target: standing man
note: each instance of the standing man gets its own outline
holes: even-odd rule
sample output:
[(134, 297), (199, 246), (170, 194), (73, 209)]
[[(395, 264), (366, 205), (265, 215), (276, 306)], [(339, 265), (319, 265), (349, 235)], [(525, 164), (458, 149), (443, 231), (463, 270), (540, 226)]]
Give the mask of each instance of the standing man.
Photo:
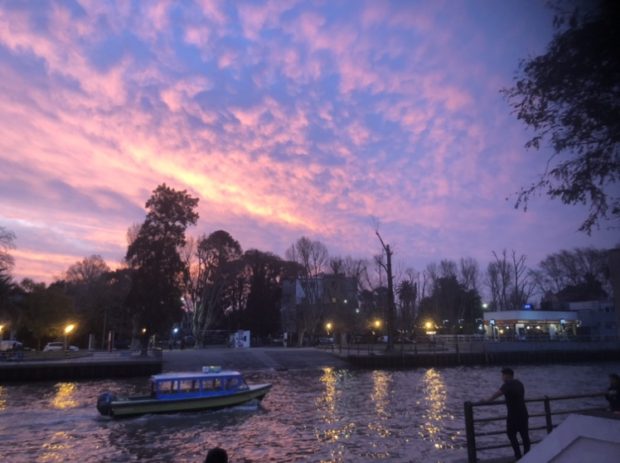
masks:
[(490, 397), (487, 401), (493, 401), (504, 394), (507, 408), (507, 434), (514, 452), (515, 458), (519, 460), (522, 456), (517, 438), (517, 432), (521, 435), (524, 450), (523, 453), (527, 453), (530, 449), (529, 427), (528, 423), (529, 417), (524, 398), (524, 386), (519, 380), (514, 378), (514, 371), (510, 368), (504, 368), (501, 370), (503, 383), (499, 390)]

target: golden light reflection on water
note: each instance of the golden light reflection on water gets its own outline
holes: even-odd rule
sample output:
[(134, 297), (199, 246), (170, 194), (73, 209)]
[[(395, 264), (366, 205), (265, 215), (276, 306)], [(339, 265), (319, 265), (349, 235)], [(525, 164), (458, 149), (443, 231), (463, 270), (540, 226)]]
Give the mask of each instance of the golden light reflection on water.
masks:
[[(338, 384), (340, 380), (339, 374), (332, 367), (325, 367), (323, 371), (320, 381), (324, 386), (324, 392), (316, 398), (315, 404), (320, 413), (321, 420), (326, 426), (316, 430), (318, 439), (322, 441), (335, 442), (350, 438), (355, 428), (355, 423), (343, 421), (344, 417), (338, 411), (338, 402), (340, 395)], [(336, 449), (335, 454), (339, 453)]]
[(455, 445), (451, 441), (457, 440), (457, 436), (452, 436), (447, 440), (444, 432), (447, 422), (454, 419), (454, 416), (449, 413), (446, 404), (447, 391), (444, 379), (439, 371), (431, 368), (424, 373), (423, 382), (423, 386), (424, 398), (419, 403), (423, 410), (423, 422), (421, 426), (420, 436), (426, 440), (430, 440), (436, 449), (451, 448)]
[(44, 462), (62, 462), (66, 460), (67, 455), (70, 450), (68, 443), (71, 439), (71, 436), (66, 432), (62, 431), (60, 432), (56, 432), (51, 436), (49, 442), (42, 443), (42, 452), (37, 461)]
[(77, 385), (74, 383), (60, 383), (55, 386), (57, 391), (52, 399), (52, 407), (58, 409), (66, 409), (76, 407), (78, 403), (75, 399), (75, 396), (77, 392)]
[(7, 405), (6, 396), (7, 394), (6, 387), (2, 386), (0, 386), (0, 411), (2, 411), (6, 409)]
[(376, 414), (376, 420), (368, 425), (369, 429), (371, 430), (381, 437), (389, 437), (391, 434), (389, 428), (385, 425), (389, 418), (388, 408), (389, 402), (389, 392), (391, 380), (391, 376), (389, 373), (382, 371), (373, 371), (372, 377), (373, 385), (373, 391), (371, 395), (371, 402), (374, 406)]

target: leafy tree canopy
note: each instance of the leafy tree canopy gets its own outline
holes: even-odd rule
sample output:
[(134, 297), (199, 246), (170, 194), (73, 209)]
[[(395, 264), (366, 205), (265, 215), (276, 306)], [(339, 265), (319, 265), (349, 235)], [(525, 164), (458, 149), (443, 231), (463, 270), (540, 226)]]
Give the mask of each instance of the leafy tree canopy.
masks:
[(600, 0), (593, 2), (576, 2), (571, 11), (561, 11), (559, 2), (554, 22), (555, 32), (545, 54), (521, 62), (515, 86), (502, 90), (519, 119), (534, 130), (536, 134), (525, 146), (538, 149), (543, 141), (549, 142), (554, 152), (549, 160), (547, 169), (536, 182), (519, 192), (516, 205), (525, 209), (532, 194), (542, 190), (551, 198), (558, 198), (565, 204), (587, 204), (590, 212), (579, 229), (588, 233), (603, 220), (620, 220), (620, 198), (618, 184), (620, 177), (620, 32), (620, 2), (612, 0)]
[(196, 224), (199, 215), (195, 212), (199, 199), (191, 196), (185, 191), (177, 191), (163, 184), (155, 189), (146, 204), (148, 213), (135, 238), (128, 248), (126, 258), (129, 265), (133, 270), (132, 285), (128, 298), (128, 303), (134, 310), (137, 316), (136, 323), (146, 324), (153, 331), (162, 331), (175, 320), (179, 318), (181, 306), (181, 286), (182, 277), (188, 270), (179, 253), (179, 249), (186, 243), (185, 232), (188, 226)]

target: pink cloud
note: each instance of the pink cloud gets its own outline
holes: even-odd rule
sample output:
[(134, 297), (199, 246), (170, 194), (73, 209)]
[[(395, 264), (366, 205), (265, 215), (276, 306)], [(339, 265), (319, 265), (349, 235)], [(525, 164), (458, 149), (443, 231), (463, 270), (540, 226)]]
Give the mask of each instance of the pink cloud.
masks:
[[(0, 10), (0, 45), (9, 57), (0, 63), (0, 159), (12, 167), (0, 172), (0, 181), (23, 189), (24, 194), (4, 198), (0, 206), (0, 222), (17, 225), (26, 238), (49, 228), (56, 238), (44, 252), (25, 238), (17, 256), (19, 274), (43, 275), (46, 258), (53, 274), (84, 256), (99, 252), (118, 262), (124, 253), (126, 227), (144, 219), (143, 204), (157, 184), (164, 182), (200, 196), (201, 223), (192, 233), (209, 232), (211, 227), (238, 227), (241, 242), (285, 244), (306, 233), (327, 241), (337, 249), (368, 255), (375, 244), (372, 217), (376, 217), (403, 248), (424, 247), (442, 252), (432, 235), (439, 232), (449, 250), (457, 249), (459, 232), (482, 235), (499, 214), (506, 225), (523, 230), (539, 222), (541, 216), (514, 219), (502, 198), (529, 177), (524, 168), (542, 162), (527, 160), (520, 149), (524, 138), (494, 94), (481, 93), (471, 81), (485, 78), (487, 63), (467, 65), (467, 58), (452, 54), (460, 39), (442, 26), (440, 10), (432, 5), (413, 6), (369, 1), (347, 18), (329, 17), (329, 2), (310, 6), (276, 1), (262, 5), (203, 2), (194, 5), (163, 2), (141, 5), (137, 16), (125, 1), (117, 5), (84, 1), (85, 14), (76, 18), (61, 4), (53, 4), (48, 30), (36, 27), (27, 12)], [(130, 34), (138, 44), (135, 50), (124, 49), (108, 61), (92, 51), (107, 38)], [(184, 20), (179, 35), (175, 33), (173, 9)], [(501, 71), (492, 71), (489, 83), (503, 81)], [(103, 58), (106, 66), (96, 66), (97, 58)]]

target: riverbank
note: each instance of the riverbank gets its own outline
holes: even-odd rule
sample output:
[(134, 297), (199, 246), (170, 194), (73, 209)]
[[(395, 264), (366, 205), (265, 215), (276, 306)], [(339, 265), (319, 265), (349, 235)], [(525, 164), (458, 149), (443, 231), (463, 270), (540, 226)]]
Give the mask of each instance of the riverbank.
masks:
[(509, 349), (505, 346), (490, 345), (483, 349), (464, 348), (423, 348), (397, 349), (389, 354), (383, 345), (317, 348), (275, 347), (236, 349), (221, 347), (212, 348), (156, 351), (149, 356), (143, 357), (129, 351), (79, 353), (80, 356), (61, 357), (32, 361), (0, 361), (0, 381), (65, 380), (146, 376), (164, 371), (195, 371), (206, 365), (218, 365), (226, 369), (234, 369), (243, 371), (317, 369), (328, 368), (361, 368), (376, 369), (445, 367), (454, 366), (583, 363), (603, 361), (620, 361), (620, 349), (615, 345), (605, 345), (597, 346), (590, 344), (579, 346), (562, 345), (563, 349), (555, 347), (521, 344), (518, 349)]

